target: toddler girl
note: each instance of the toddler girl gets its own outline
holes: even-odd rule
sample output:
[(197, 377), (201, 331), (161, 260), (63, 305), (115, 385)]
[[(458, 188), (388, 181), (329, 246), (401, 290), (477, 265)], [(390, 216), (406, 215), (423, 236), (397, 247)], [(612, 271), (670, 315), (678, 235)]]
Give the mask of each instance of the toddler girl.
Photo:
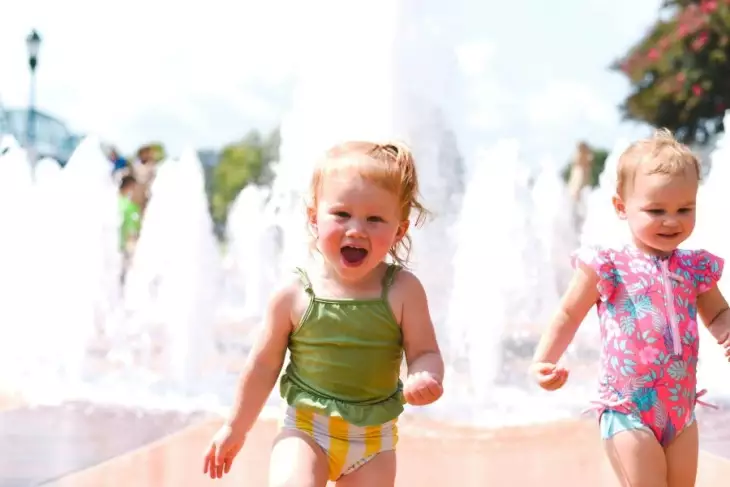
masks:
[(627, 222), (632, 235), (632, 243), (621, 248), (588, 248), (580, 250), (574, 257), (575, 273), (557, 312), (538, 345), (531, 370), (539, 385), (548, 390), (560, 389), (568, 377), (568, 370), (558, 363), (583, 319), (595, 303), (599, 315), (602, 340), (599, 397), (594, 406), (598, 413), (600, 430), (608, 457), (621, 485), (637, 487), (663, 486), (690, 487), (695, 485), (698, 456), (698, 435), (694, 409), (704, 391), (697, 391), (696, 373), (699, 349), (697, 314), (730, 357), (730, 316), (727, 303), (716, 285), (723, 271), (723, 260), (704, 250), (683, 250), (676, 248), (690, 236), (694, 228), (700, 169), (698, 160), (687, 147), (679, 143), (666, 131), (660, 131), (654, 137), (634, 143), (621, 156), (618, 165), (617, 191), (613, 203), (618, 217)]
[[(316, 251), (310, 269), (297, 269), (298, 278), (284, 286), (270, 300), (262, 332), (246, 363), (232, 414), (213, 439), (205, 460), (205, 470), (214, 479), (226, 474), (278, 378), (288, 348), (291, 359), (280, 381), (280, 394), (288, 405), (272, 453), (268, 485), (322, 487), (331, 479), (339, 486), (394, 486), (395, 476), (395, 447), (398, 440), (396, 422), (405, 402), (415, 405), (431, 404), (442, 395), (443, 362), (429, 313), (425, 292), (417, 277), (402, 268), (407, 263), (410, 244), (408, 233), (411, 211), (416, 210), (419, 224), (425, 212), (418, 200), (418, 184), (414, 159), (406, 147), (392, 143), (349, 142), (332, 148), (314, 170), (307, 216)], [(398, 377), (404, 352), (409, 372), (404, 385)], [(384, 262), (389, 255), (394, 263)]]

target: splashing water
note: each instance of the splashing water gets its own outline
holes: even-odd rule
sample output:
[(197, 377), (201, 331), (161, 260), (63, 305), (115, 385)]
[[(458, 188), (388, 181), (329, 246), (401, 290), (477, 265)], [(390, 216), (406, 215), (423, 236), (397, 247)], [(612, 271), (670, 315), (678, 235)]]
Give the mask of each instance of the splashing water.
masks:
[(278, 263), (281, 244), (281, 232), (271, 215), (264, 213), (265, 206), (270, 197), (269, 189), (249, 184), (239, 194), (230, 209), (227, 224), (227, 259), (229, 268), (229, 277), (226, 281), (229, 287), (229, 303), (244, 303), (243, 308), (232, 310), (224, 319), (256, 323), (261, 320), (263, 311), (273, 290), (280, 280)]
[(541, 168), (532, 190), (532, 195), (534, 202), (534, 212), (535, 232), (540, 236), (541, 248), (543, 252), (542, 261), (548, 264), (545, 271), (554, 275), (553, 280), (546, 274), (541, 279), (546, 287), (553, 282), (557, 294), (561, 294), (565, 290), (572, 275), (572, 267), (570, 263), (570, 256), (578, 244), (578, 223), (575, 212), (575, 206), (570, 197), (567, 187), (560, 174), (560, 169), (553, 160), (544, 159), (541, 164)]
[[(211, 360), (214, 344), (213, 332), (221, 283), (219, 251), (205, 197), (203, 168), (194, 150), (186, 150), (178, 161), (166, 161), (156, 175), (144, 225), (125, 286), (126, 314), (135, 325), (128, 329), (140, 335), (147, 359), (144, 366), (158, 373), (159, 377), (184, 390), (196, 390), (205, 374), (207, 363)], [(150, 361), (159, 353), (158, 362)]]
[(599, 177), (599, 186), (588, 192), (586, 204), (586, 212), (580, 239), (581, 246), (599, 245), (608, 246), (620, 246), (630, 241), (630, 235), (627, 226), (617, 217), (612, 204), (612, 197), (615, 193), (617, 181), (617, 169), (619, 157), (628, 146), (629, 142), (625, 140), (619, 140), (615, 144), (606, 161), (602, 172)]

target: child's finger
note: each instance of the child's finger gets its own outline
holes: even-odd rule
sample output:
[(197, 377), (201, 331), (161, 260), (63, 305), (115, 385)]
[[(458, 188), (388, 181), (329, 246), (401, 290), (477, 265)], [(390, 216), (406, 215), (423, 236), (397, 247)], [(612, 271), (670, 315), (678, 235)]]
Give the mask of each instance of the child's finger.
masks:
[(554, 373), (542, 374), (539, 379), (540, 383), (549, 383), (554, 381), (559, 377), (558, 374), (553, 372)]
[(542, 387), (552, 389), (556, 389), (561, 387), (566, 382), (568, 377), (568, 373), (567, 369), (561, 369), (563, 370), (554, 373), (550, 376), (549, 380), (541, 381)]
[(207, 454), (204, 458), (204, 466), (203, 473), (206, 474), (208, 473), (210, 464), (210, 458)]
[(215, 474), (215, 478), (221, 478), (222, 474), (224, 458), (224, 453), (223, 449), (220, 445), (216, 445), (211, 467), (211, 472)]
[(551, 363), (538, 363), (533, 366), (535, 371), (540, 374), (543, 375), (547, 374), (552, 373), (557, 369), (556, 365)]
[(216, 477), (214, 477), (215, 465), (215, 451), (216, 445), (212, 444), (205, 458), (204, 473), (209, 473), (212, 479)]
[(423, 394), (421, 390), (420, 389), (416, 389), (412, 392), (413, 400), (414, 400), (413, 405), (422, 405), (426, 402)]
[(426, 385), (426, 389), (432, 398), (437, 398), (441, 396), (443, 392), (443, 388), (441, 384), (440, 384), (435, 380), (428, 381)]

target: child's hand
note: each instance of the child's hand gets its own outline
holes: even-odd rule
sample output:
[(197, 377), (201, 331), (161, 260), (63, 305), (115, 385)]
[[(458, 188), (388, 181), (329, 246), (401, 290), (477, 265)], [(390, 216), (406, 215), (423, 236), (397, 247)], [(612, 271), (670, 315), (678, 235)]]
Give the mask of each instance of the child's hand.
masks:
[(236, 433), (229, 424), (224, 424), (213, 437), (211, 444), (204, 458), (204, 474), (209, 473), (212, 479), (222, 478), (224, 473), (228, 473), (231, 467), (233, 460), (241, 449), (245, 440), (245, 434)]
[(408, 404), (419, 406), (431, 404), (441, 397), (443, 393), (443, 388), (440, 382), (428, 372), (422, 371), (408, 376), (405, 382), (403, 390), (404, 396)]
[(539, 362), (531, 364), (530, 372), (537, 382), (539, 386), (546, 390), (552, 391), (560, 388), (564, 385), (568, 378), (569, 372), (565, 367), (550, 363), (544, 362)]

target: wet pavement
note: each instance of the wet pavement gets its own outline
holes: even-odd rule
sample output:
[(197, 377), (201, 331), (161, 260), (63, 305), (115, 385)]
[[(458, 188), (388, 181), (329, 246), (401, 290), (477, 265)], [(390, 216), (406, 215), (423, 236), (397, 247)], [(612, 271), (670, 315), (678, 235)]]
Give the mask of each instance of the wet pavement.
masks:
[(186, 415), (168, 412), (147, 412), (143, 414), (137, 411), (115, 407), (104, 407), (81, 403), (71, 403), (61, 406), (47, 406), (35, 408), (21, 407), (0, 412), (0, 487), (41, 485), (95, 465), (146, 445), (201, 419), (202, 415)]
[[(202, 452), (220, 422), (199, 414), (189, 415), (167, 412), (149, 412), (76, 403), (61, 406), (32, 408), (23, 407), (0, 411), (0, 487), (25, 487), (43, 485), (62, 487), (107, 487), (266, 486), (269, 450), (277, 428), (273, 421), (259, 421), (250, 434), (247, 442), (228, 478), (214, 482), (202, 475)], [(425, 486), (475, 486), (494, 485), (555, 487), (562, 486), (615, 486), (602, 454), (594, 420), (556, 422), (538, 426), (484, 430), (454, 426), (405, 417), (400, 423), (398, 487)], [(718, 412), (703, 413), (700, 417), (703, 450), (697, 487), (723, 486), (730, 477), (730, 409)]]

